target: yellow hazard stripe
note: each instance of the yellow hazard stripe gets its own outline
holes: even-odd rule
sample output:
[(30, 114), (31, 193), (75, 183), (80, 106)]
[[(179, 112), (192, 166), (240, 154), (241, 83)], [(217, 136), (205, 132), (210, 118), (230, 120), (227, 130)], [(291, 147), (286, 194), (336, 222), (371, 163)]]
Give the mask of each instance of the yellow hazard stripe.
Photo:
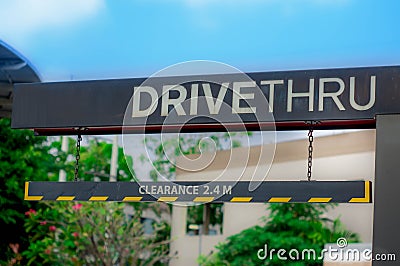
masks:
[(74, 200), (75, 196), (60, 196), (55, 200), (60, 201), (70, 201)]
[(93, 196), (89, 198), (89, 201), (106, 201), (108, 198), (108, 196)]
[(326, 203), (331, 201), (333, 199), (330, 197), (325, 197), (327, 198), (321, 197), (313, 197), (309, 199), (308, 202), (311, 203)]
[(29, 182), (25, 182), (24, 201), (25, 200), (34, 201), (38, 201), (42, 200), (43, 196), (29, 196)]
[(269, 199), (268, 202), (275, 203), (285, 202), (289, 202), (291, 199), (291, 197), (273, 197)]
[(229, 201), (234, 202), (250, 202), (252, 199), (252, 197), (234, 197)]
[(172, 202), (177, 200), (179, 198), (177, 197), (162, 197), (158, 198), (158, 201), (163, 202)]
[(195, 202), (210, 202), (214, 200), (214, 197), (197, 197), (192, 201)]
[(370, 187), (370, 183), (369, 181), (365, 181), (364, 188), (365, 192), (364, 193), (364, 197), (362, 198), (353, 198), (348, 202), (355, 203), (369, 203), (371, 198), (370, 191), (371, 193)]
[(123, 201), (142, 201), (140, 200), (144, 197), (131, 197), (127, 196), (129, 197), (125, 197), (124, 196)]

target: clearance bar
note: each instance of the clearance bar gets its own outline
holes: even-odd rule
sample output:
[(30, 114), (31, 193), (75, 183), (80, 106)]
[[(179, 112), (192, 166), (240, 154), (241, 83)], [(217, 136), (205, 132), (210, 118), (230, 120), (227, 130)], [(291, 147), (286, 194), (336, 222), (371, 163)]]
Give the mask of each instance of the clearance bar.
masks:
[(232, 202), (243, 203), (256, 202), (285, 203), (292, 202), (303, 203), (307, 202), (314, 203), (372, 203), (372, 187), (370, 181), (264, 181), (253, 191), (249, 191), (249, 182), (213, 182), (209, 183), (199, 182), (143, 182), (139, 183), (133, 182), (25, 182), (25, 200), (36, 201), (44, 200), (67, 201), (107, 201), (130, 202), (152, 202), (156, 201), (171, 202), (195, 202), (199, 203), (214, 202)]

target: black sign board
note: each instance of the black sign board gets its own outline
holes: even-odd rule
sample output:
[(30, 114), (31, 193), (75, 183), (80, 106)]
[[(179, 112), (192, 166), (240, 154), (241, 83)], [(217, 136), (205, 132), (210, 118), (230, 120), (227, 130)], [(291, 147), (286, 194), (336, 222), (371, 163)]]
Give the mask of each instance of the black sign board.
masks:
[(267, 129), (276, 122), (276, 130), (305, 128), (304, 121), (322, 121), (321, 126), (331, 127), (374, 127), (375, 114), (400, 113), (400, 66), (382, 67), (352, 68), (273, 72), (248, 73), (245, 78), (239, 74), (230, 74), (195, 76), (144, 78), (46, 83), (15, 84), (12, 120), (12, 128), (33, 128), (41, 134), (74, 134), (73, 128), (87, 128), (87, 134), (119, 133), (123, 126), (131, 132), (160, 132), (162, 125), (168, 131), (215, 131), (227, 128), (241, 130), (243, 126), (248, 129), (257, 130)]

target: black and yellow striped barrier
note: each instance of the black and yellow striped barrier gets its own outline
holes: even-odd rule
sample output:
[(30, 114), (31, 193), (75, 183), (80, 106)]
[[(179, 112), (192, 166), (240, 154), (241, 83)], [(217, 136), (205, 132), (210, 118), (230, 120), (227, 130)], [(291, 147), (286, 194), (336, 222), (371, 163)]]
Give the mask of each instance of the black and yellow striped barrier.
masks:
[(151, 202), (155, 201), (174, 202), (239, 202), (243, 203), (254, 202), (279, 202), (344, 203), (372, 203), (371, 181), (264, 181), (253, 191), (249, 191), (249, 182), (239, 182), (213, 182), (209, 183), (199, 182), (128, 182), (25, 182), (25, 200), (37, 201), (44, 200), (67, 201), (103, 201), (136, 202)]

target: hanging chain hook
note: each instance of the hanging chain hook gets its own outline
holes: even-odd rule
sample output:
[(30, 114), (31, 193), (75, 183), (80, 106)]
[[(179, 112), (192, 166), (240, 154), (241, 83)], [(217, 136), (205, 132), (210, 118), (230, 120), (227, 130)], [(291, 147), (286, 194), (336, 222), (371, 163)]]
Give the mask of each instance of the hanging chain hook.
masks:
[(309, 145), (308, 148), (308, 162), (307, 179), (309, 181), (311, 181), (312, 171), (312, 164), (313, 146), (313, 128), (314, 127), (310, 126), (308, 134)]
[(307, 121), (306, 124), (309, 125), (308, 140), (309, 142), (308, 151), (307, 176), (307, 180), (310, 181), (311, 181), (312, 173), (313, 153), (313, 143), (314, 139), (313, 134), (314, 128), (312, 127), (320, 122), (318, 121)]
[(75, 165), (74, 182), (79, 181), (78, 176), (79, 172), (79, 168), (80, 152), (80, 146), (82, 139), (81, 135), (79, 134), (77, 138), (76, 147), (76, 161)]

